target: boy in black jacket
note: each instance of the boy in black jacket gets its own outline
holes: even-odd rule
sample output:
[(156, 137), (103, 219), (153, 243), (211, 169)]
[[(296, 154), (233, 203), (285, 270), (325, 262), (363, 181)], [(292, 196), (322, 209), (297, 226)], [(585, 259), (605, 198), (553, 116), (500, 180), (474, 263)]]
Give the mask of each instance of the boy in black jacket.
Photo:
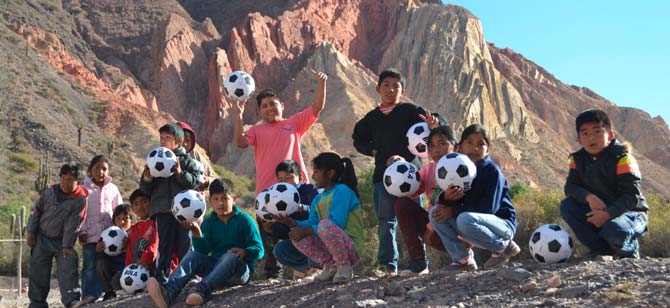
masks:
[(366, 114), (364, 118), (357, 122), (352, 136), (354, 147), (362, 154), (375, 157), (375, 168), (373, 176), (374, 190), (374, 203), (378, 221), (378, 234), (379, 240), (378, 263), (386, 267), (387, 275), (396, 276), (398, 255), (397, 243), (395, 238), (397, 222), (394, 210), (395, 197), (389, 194), (385, 189), (382, 182), (382, 177), (387, 165), (388, 158), (394, 155), (402, 156), (406, 161), (415, 163), (419, 168), (421, 164), (420, 158), (414, 161), (416, 157), (409, 151), (407, 145), (406, 133), (411, 126), (421, 121), (426, 121), (431, 129), (439, 125), (446, 125), (446, 120), (437, 114), (429, 114), (423, 108), (411, 103), (400, 102), (400, 96), (404, 94), (404, 81), (401, 74), (396, 70), (391, 68), (385, 70), (379, 75), (378, 84), (376, 90), (380, 96), (381, 102), (376, 108)]
[(647, 231), (647, 217), (648, 207), (641, 191), (640, 184), (641, 177), (638, 165), (626, 147), (614, 138), (614, 132), (610, 119), (604, 111), (592, 109), (583, 112), (576, 117), (578, 140), (582, 148), (570, 156), (570, 169), (565, 186), (566, 199), (561, 202), (561, 215), (572, 229), (579, 240), (590, 249), (588, 257), (594, 257), (598, 255), (616, 255), (622, 257), (639, 257), (637, 238), (642, 236)]
[(140, 190), (150, 196), (151, 203), (150, 208), (150, 216), (155, 219), (159, 238), (158, 255), (155, 268), (155, 277), (161, 281), (165, 281), (170, 273), (174, 252), (178, 260), (182, 259), (191, 247), (188, 231), (175, 219), (171, 211), (172, 203), (174, 196), (183, 190), (194, 189), (200, 184), (197, 177), (197, 167), (182, 145), (184, 136), (183, 129), (177, 123), (169, 123), (159, 128), (160, 138), (160, 146), (165, 147), (173, 151), (178, 158), (174, 173), (168, 178), (153, 178), (150, 174), (147, 166), (144, 171), (140, 183)]

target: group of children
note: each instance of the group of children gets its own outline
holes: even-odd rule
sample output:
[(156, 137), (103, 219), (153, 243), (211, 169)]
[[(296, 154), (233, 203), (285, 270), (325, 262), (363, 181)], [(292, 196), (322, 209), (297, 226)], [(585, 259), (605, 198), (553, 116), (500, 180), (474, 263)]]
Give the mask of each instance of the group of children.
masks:
[[(244, 131), (241, 123), (246, 101), (235, 103), (234, 141), (239, 148), (254, 147), (257, 193), (277, 182), (286, 182), (297, 186), (302, 202), (298, 211), (290, 216), (277, 215), (272, 223), (253, 218), (235, 206), (237, 199), (232, 183), (225, 179), (211, 180), (206, 162), (194, 162), (195, 132), (184, 122), (170, 123), (160, 128), (160, 145), (170, 149), (179, 157), (173, 175), (168, 178), (153, 178), (145, 168), (138, 188), (130, 196), (131, 207), (124, 205), (118, 188), (111, 182), (109, 160), (103, 156), (94, 156), (83, 184), (79, 186), (81, 171), (76, 164), (65, 164), (60, 171), (60, 183), (46, 189), (36, 203), (29, 221), (27, 241), (31, 249), (29, 274), (31, 307), (46, 307), (52, 261), (56, 257), (62, 302), (67, 307), (77, 307), (99, 298), (111, 298), (119, 288), (120, 269), (133, 262), (148, 268), (152, 274), (146, 289), (158, 307), (169, 307), (188, 284), (186, 304), (203, 305), (217, 288), (247, 283), (254, 271), (256, 261), (264, 258), (265, 278), (277, 277), (281, 265), (301, 273), (318, 272), (314, 280), (341, 283), (353, 280), (353, 268), (360, 256), (364, 243), (364, 229), (354, 167), (350, 159), (331, 152), (320, 153), (311, 161), (313, 185), (309, 183), (300, 145), (302, 137), (317, 120), (325, 105), (327, 75), (313, 71), (318, 83), (315, 100), (310, 107), (284, 120), (284, 105), (273, 90), (263, 90), (257, 96), (257, 105), (263, 123)], [(487, 268), (499, 267), (521, 251), (514, 241), (517, 225), (516, 213), (511, 201), (508, 183), (500, 168), (490, 157), (491, 141), (484, 127), (476, 124), (466, 127), (458, 140), (444, 118), (411, 103), (399, 102), (404, 90), (404, 81), (399, 71), (388, 69), (381, 72), (376, 89), (382, 102), (354, 125), (353, 144), (360, 153), (374, 157), (374, 207), (377, 215), (379, 244), (377, 261), (387, 276), (406, 276), (428, 274), (426, 244), (449, 255), (452, 261), (446, 269), (456, 271), (477, 270), (473, 246), (491, 251), (491, 257), (482, 265)], [(576, 127), (581, 149), (570, 156), (570, 169), (565, 188), (567, 198), (561, 204), (561, 214), (581, 242), (590, 249), (589, 257), (604, 254), (632, 257), (639, 256), (637, 239), (645, 233), (648, 209), (641, 193), (639, 168), (628, 150), (617, 141), (609, 118), (601, 110), (588, 110), (577, 116)], [(468, 192), (453, 185), (442, 191), (435, 179), (435, 165), (442, 156), (456, 151), (466, 154), (475, 164), (478, 173)], [(398, 160), (404, 160), (420, 166), (421, 189), (412, 197), (396, 197), (386, 192), (381, 180), (386, 166)], [(208, 188), (211, 214), (199, 222), (178, 222), (170, 212), (173, 197), (182, 190), (191, 189), (203, 191)], [(408, 150), (404, 136), (409, 127), (424, 120), (431, 129), (427, 144), (431, 162), (424, 164)], [(124, 243), (126, 254), (117, 258), (104, 255), (99, 233), (112, 224), (128, 231), (130, 237)], [(398, 272), (397, 226), (405, 241), (410, 259), (406, 269)], [(83, 299), (79, 300), (78, 256), (73, 247), (78, 236), (81, 243), (84, 261), (81, 275)], [(138, 218), (131, 227), (130, 212)], [(429, 208), (422, 207), (425, 196)]]

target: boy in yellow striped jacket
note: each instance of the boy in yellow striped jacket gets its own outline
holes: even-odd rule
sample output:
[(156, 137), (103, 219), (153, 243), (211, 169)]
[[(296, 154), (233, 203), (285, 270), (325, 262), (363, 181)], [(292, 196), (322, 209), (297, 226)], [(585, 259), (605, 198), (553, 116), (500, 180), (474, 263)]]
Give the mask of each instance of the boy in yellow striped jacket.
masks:
[(647, 230), (648, 207), (641, 191), (640, 183), (641, 177), (638, 165), (627, 147), (614, 138), (614, 130), (608, 115), (602, 110), (590, 109), (579, 114), (576, 119), (576, 127), (578, 135), (578, 141), (582, 148), (570, 155), (570, 168), (564, 189), (567, 197), (561, 203), (561, 214), (566, 223), (571, 227), (579, 241), (590, 249), (587, 259), (600, 255), (610, 255), (639, 258), (638, 240)]

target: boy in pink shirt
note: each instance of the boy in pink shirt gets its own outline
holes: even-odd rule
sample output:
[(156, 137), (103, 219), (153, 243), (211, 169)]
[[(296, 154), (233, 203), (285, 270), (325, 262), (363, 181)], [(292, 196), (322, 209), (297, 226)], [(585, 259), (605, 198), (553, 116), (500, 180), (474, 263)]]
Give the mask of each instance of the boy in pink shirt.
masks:
[[(437, 198), (442, 192), (435, 178), (435, 166), (441, 157), (453, 151), (456, 144), (456, 140), (452, 129), (447, 126), (439, 126), (431, 130), (428, 140), (428, 150), (432, 161), (420, 168), (420, 187), (414, 196), (397, 198), (394, 205), (399, 227), (405, 241), (410, 259), (408, 269), (399, 272), (400, 276), (424, 275), (429, 273), (425, 244), (441, 251), (446, 251), (439, 237), (430, 224), (428, 211), (414, 201), (423, 192), (430, 202), (428, 210), (437, 202)], [(405, 160), (400, 156), (394, 155), (387, 160), (389, 164), (399, 160)]]
[(301, 152), (300, 142), (303, 136), (316, 121), (325, 105), (326, 85), (327, 76), (323, 73), (312, 70), (318, 81), (317, 91), (314, 103), (309, 107), (287, 119), (283, 119), (284, 104), (279, 100), (277, 92), (270, 89), (262, 90), (256, 97), (260, 116), (264, 122), (252, 127), (245, 133), (242, 126), (242, 115), (244, 111), (245, 101), (239, 101), (235, 103), (236, 121), (234, 129), (235, 144), (240, 148), (246, 148), (252, 145), (255, 149), (256, 183), (256, 194), (275, 183), (275, 167), (281, 162), (288, 159), (296, 161), (301, 168), (300, 181), (305, 183), (309, 182)]

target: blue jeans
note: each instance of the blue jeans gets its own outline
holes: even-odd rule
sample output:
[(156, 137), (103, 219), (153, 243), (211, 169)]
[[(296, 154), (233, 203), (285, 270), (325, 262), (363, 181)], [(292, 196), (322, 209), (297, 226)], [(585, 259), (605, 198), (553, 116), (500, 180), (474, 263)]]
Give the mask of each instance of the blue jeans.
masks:
[(632, 256), (636, 254), (638, 249), (638, 238), (644, 235), (647, 230), (647, 223), (646, 214), (639, 212), (634, 212), (630, 211), (623, 214), (608, 221), (600, 228), (588, 222), (586, 214), (590, 212), (591, 210), (588, 204), (579, 202), (573, 198), (566, 198), (561, 203), (561, 215), (566, 223), (570, 226), (578, 240), (587, 247), (593, 253), (610, 255), (615, 254), (622, 256)]
[(299, 251), (293, 244), (291, 240), (282, 240), (275, 244), (273, 251), (273, 254), (278, 262), (284, 266), (286, 266), (302, 272), (306, 271), (312, 267), (320, 267), (319, 264), (311, 260), (306, 256)]
[(438, 222), (433, 219), (433, 212), (439, 207), (433, 207), (429, 213), (430, 221), (441, 239), (445, 248), (453, 260), (460, 260), (468, 257), (468, 249), (462, 241), (458, 239), (458, 235), (475, 246), (493, 251), (497, 251), (505, 247), (506, 242), (512, 239), (514, 235), (512, 226), (506, 221), (492, 214), (486, 214), (470, 212), (462, 212), (456, 219), (451, 218), (445, 222)]
[(373, 183), (374, 187), (374, 204), (378, 222), (378, 236), (379, 242), (377, 262), (381, 265), (386, 266), (386, 271), (396, 272), (399, 255), (396, 238), (397, 219), (395, 215), (394, 205), (397, 198), (387, 192), (382, 182)]
[(219, 288), (228, 286), (244, 284), (248, 282), (251, 273), (246, 263), (235, 254), (231, 253), (227, 253), (219, 257), (214, 257), (195, 251), (191, 251), (186, 255), (164, 285), (174, 300), (189, 281), (197, 275), (203, 277), (201, 282), (194, 286), (208, 299), (211, 295), (212, 291)]
[(97, 279), (96, 270), (96, 258), (98, 254), (96, 251), (96, 243), (91, 243), (83, 245), (82, 253), (83, 264), (81, 272), (82, 290), (82, 296), (84, 297), (89, 296), (96, 297), (96, 298), (102, 295), (102, 291)]

